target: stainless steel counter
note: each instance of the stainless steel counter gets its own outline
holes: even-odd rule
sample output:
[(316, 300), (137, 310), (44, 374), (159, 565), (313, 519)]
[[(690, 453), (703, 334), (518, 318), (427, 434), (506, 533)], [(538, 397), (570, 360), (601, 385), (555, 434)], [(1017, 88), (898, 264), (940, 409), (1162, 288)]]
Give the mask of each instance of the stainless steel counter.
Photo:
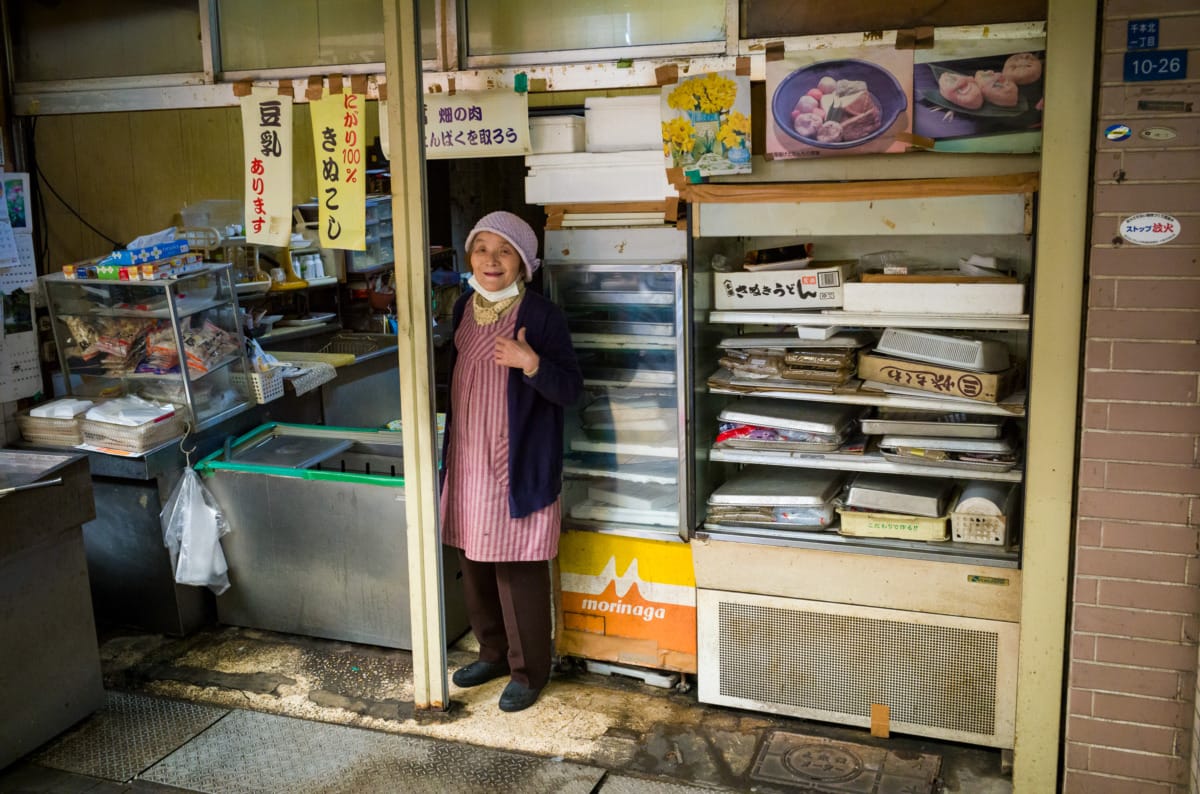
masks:
[(95, 515), (87, 458), (72, 451), (59, 453), (0, 449), (0, 488), (62, 479), (60, 484), (13, 492), (0, 498), (0, 621), (0, 769), (19, 758), (104, 705), (104, 691), (84, 551), (80, 527)]

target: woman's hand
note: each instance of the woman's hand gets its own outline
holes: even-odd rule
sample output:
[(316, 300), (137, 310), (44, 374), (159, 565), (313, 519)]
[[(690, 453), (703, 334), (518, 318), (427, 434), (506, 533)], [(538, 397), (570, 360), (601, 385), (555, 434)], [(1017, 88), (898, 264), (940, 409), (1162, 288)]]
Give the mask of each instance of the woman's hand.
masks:
[(518, 330), (516, 339), (501, 337), (496, 340), (494, 355), (495, 362), (501, 366), (520, 368), (527, 377), (532, 377), (537, 371), (540, 361), (539, 356), (526, 341), (526, 329), (522, 327)]

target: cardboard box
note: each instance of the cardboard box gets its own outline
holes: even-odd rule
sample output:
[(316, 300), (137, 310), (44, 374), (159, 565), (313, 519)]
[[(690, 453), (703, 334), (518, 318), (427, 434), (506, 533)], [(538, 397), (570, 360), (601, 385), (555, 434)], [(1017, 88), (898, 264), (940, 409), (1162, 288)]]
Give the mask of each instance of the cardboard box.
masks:
[(183, 238), (148, 247), (116, 250), (102, 261), (104, 265), (127, 265), (140, 264), (188, 253), (189, 249), (187, 241)]
[(719, 310), (764, 309), (780, 310), (837, 308), (843, 306), (843, 285), (853, 268), (853, 264), (840, 264), (822, 268), (818, 265), (798, 270), (770, 270), (750, 272), (713, 273), (714, 293), (714, 307)]
[(849, 312), (868, 312), (918, 314), (967, 315), (1021, 315), (1024, 311), (1025, 286), (1021, 284), (1002, 284), (908, 283), (866, 283), (855, 282), (845, 285), (843, 309)]
[(999, 402), (1014, 391), (1020, 383), (1020, 370), (1016, 365), (998, 373), (977, 372), (894, 358), (864, 352), (859, 354), (858, 375), (861, 380), (888, 383), (941, 395), (994, 403)]
[(585, 150), (585, 118), (575, 115), (558, 115), (554, 116), (533, 117), (529, 118), (530, 142), (532, 154), (581, 152)]
[(843, 535), (863, 537), (889, 538), (910, 540), (943, 541), (949, 539), (948, 524), (948, 516), (934, 517), (911, 516), (888, 513), (875, 513), (839, 509), (840, 519), (839, 533)]
[(660, 113), (661, 97), (657, 94), (644, 96), (600, 97), (585, 97), (585, 144), (587, 152), (611, 152), (656, 149), (659, 153), (659, 164), (662, 168), (662, 119)]

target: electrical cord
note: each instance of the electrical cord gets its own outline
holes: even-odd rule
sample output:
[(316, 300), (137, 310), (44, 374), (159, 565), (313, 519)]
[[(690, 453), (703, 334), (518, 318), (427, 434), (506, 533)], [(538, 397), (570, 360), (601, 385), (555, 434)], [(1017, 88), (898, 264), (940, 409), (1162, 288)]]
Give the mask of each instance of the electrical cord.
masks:
[[(42, 171), (36, 155), (36, 135), (37, 117), (35, 116), (31, 124), (30, 147), (31, 160), (38, 178), (58, 201), (73, 215), (88, 228), (118, 249), (124, 248), (124, 244), (117, 241), (90, 223), (60, 195)], [(48, 247), (48, 238), (46, 228), (46, 220), (45, 201), (40, 201), (41, 208), (39, 213), (42, 225), (44, 240), (44, 248), (43, 255)]]

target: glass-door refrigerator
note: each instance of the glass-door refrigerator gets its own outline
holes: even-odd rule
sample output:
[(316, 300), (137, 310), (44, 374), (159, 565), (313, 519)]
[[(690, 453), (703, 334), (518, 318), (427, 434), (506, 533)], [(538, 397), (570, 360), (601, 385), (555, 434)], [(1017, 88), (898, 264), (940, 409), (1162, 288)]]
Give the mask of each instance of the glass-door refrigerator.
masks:
[(546, 231), (546, 294), (564, 309), (584, 378), (584, 394), (566, 415), (562, 537), (558, 560), (557, 650), (560, 656), (694, 675), (696, 668), (695, 584), (688, 540), (692, 523), (687, 408), (691, 393), (686, 231), (668, 227), (626, 228), (605, 227)]

